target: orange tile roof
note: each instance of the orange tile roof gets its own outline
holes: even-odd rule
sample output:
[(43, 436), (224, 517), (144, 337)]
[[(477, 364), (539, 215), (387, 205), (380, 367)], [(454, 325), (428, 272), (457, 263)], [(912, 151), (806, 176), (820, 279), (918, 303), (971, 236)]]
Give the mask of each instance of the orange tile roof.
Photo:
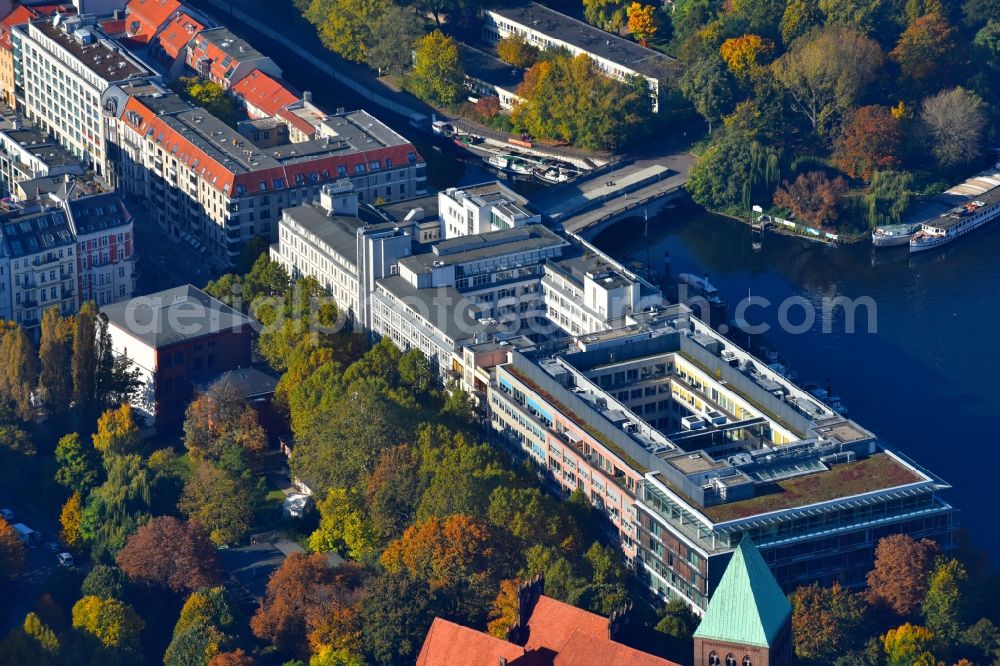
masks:
[(255, 69), (233, 86), (232, 92), (241, 98), (249, 105), (261, 110), (267, 117), (272, 117), (281, 109), (298, 100), (299, 96), (289, 89), (283, 81), (276, 79), (257, 69)]
[(21, 5), (17, 5), (0, 23), (7, 28), (17, 25), (29, 22), (34, 19), (38, 18), (39, 14), (31, 8)]
[(185, 12), (181, 12), (161, 31), (157, 37), (158, 42), (163, 51), (173, 60), (177, 59), (190, 40), (202, 30), (205, 26)]
[(611, 640), (593, 636), (577, 629), (571, 633), (567, 641), (555, 656), (552, 662), (553, 666), (588, 666), (599, 665), (658, 666), (677, 666), (675, 663)]
[(136, 97), (130, 97), (121, 115), (122, 121), (141, 135), (155, 139), (165, 153), (170, 153), (177, 145), (177, 159), (189, 168), (195, 169), (201, 179), (228, 196), (233, 196), (242, 187), (247, 193), (279, 189), (273, 182), (280, 178), (286, 188), (314, 183), (333, 182), (338, 179), (338, 168), (343, 166), (348, 174), (354, 175), (356, 165), (361, 164), (367, 174), (369, 165), (373, 160), (385, 165), (390, 159), (395, 166), (407, 164), (411, 153), (420, 159), (413, 145), (409, 143), (363, 151), (342, 152), (335, 154), (320, 154), (310, 158), (281, 164), (273, 157), (267, 158), (271, 165), (235, 173), (174, 128)]
[(142, 43), (147, 43), (152, 40), (158, 30), (170, 17), (176, 11), (182, 7), (181, 3), (177, 0), (130, 0), (126, 7), (126, 31), (132, 40)]
[(313, 125), (303, 118), (286, 108), (283, 108), (277, 111), (275, 115), (283, 119), (307, 136), (314, 136), (317, 130)]
[(525, 654), (524, 648), (481, 632), (451, 622), (440, 618), (435, 618), (429, 630), (416, 662), (416, 666), (497, 666), (501, 657), (507, 660), (509, 666), (520, 666), (523, 662), (516, 661)]
[(608, 619), (546, 596), (541, 595), (535, 605), (527, 624), (528, 632), (526, 647), (530, 649), (547, 648), (557, 653), (575, 631), (608, 641)]

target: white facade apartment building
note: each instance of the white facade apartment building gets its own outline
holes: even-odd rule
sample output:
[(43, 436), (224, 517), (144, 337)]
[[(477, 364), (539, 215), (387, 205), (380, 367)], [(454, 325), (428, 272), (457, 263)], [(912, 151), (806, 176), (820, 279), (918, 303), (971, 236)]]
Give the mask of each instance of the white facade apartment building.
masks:
[[(559, 261), (549, 262), (545, 267), (545, 275), (541, 283), (547, 316), (550, 321), (572, 335), (582, 335), (595, 333), (609, 329), (609, 322), (640, 312), (643, 284), (633, 275), (595, 255), (585, 255)], [(654, 304), (661, 304), (659, 292), (652, 292)]]
[(574, 55), (584, 54), (590, 57), (605, 74), (620, 80), (637, 75), (648, 81), (653, 102), (653, 111), (658, 112), (662, 80), (674, 63), (673, 58), (592, 26), (534, 2), (525, 2), (508, 6), (483, 10), (484, 36), (494, 42), (513, 35), (519, 35), (541, 50), (557, 47), (565, 48)]
[(75, 313), (79, 305), (76, 288), (75, 240), (65, 211), (61, 207), (45, 208), (39, 205), (24, 208), (12, 206), (0, 212), (0, 256), (5, 257), (0, 267), (5, 271), (0, 276), (4, 283), (0, 290), (0, 319), (13, 321), (30, 330), (38, 327), (44, 310), (57, 305), (64, 316)]
[(106, 98), (105, 105), (118, 119), (112, 136), (117, 148), (114, 163), (121, 189), (150, 203), (150, 213), (163, 230), (188, 241), (217, 264), (232, 265), (251, 238), (258, 236), (276, 242), (282, 209), (318, 201), (322, 185), (349, 180), (360, 201), (396, 201), (425, 193), (426, 183), (425, 165), (413, 145), (363, 111), (338, 115), (344, 123), (339, 136), (261, 148), (203, 109), (192, 106), (152, 82), (115, 88)]
[(156, 75), (110, 39), (97, 26), (94, 16), (77, 16), (66, 18), (57, 14), (53, 19), (45, 19), (14, 27), (21, 52), (26, 114), (40, 127), (52, 133), (60, 143), (82, 160), (90, 164), (99, 175), (107, 174), (108, 135), (102, 108), (102, 97), (113, 83)]
[(438, 193), (438, 209), (444, 238), (449, 239), (468, 235), (492, 232), (540, 222), (541, 217), (527, 209), (527, 200), (498, 182), (490, 182), (462, 188), (448, 188)]

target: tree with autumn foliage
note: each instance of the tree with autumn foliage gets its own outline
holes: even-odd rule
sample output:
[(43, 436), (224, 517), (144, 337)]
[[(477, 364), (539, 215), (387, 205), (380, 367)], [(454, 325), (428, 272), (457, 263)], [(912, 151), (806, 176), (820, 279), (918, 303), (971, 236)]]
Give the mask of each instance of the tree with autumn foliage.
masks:
[(205, 530), (196, 524), (182, 521), (170, 516), (160, 516), (150, 520), (128, 539), (124, 547), (116, 556), (116, 561), (132, 582), (150, 586), (165, 588), (177, 593), (214, 585), (220, 580), (221, 572), (215, 547)]
[(4, 368), (0, 375), (0, 407), (11, 409), (16, 417), (25, 422), (30, 421), (34, 415), (31, 396), (36, 384), (38, 362), (34, 347), (30, 338), (22, 327), (12, 322), (0, 320), (0, 368)]
[(656, 16), (656, 8), (651, 5), (644, 5), (638, 2), (633, 2), (626, 8), (626, 13), (628, 18), (627, 29), (639, 42), (643, 47), (647, 46), (648, 41), (654, 37), (658, 30), (658, 26)]
[(409, 89), (416, 95), (428, 102), (447, 106), (459, 100), (464, 80), (464, 70), (457, 44), (454, 39), (446, 35), (438, 29), (418, 40), (414, 53), (414, 68), (408, 80)]
[(252, 656), (248, 654), (242, 649), (237, 649), (234, 651), (217, 653), (209, 659), (206, 666), (255, 666), (256, 662)]
[(787, 209), (799, 220), (813, 227), (831, 227), (838, 217), (841, 200), (847, 189), (847, 182), (841, 177), (830, 179), (824, 172), (814, 171), (799, 175), (791, 184), (787, 180), (774, 194), (774, 204)]
[(489, 620), (487, 631), (492, 635), (503, 640), (507, 640), (510, 629), (516, 626), (520, 620), (519, 615), (519, 597), (520, 581), (516, 579), (504, 579), (500, 584), (499, 592), (491, 604), (488, 618)]
[(867, 574), (868, 597), (874, 603), (882, 603), (904, 619), (914, 618), (919, 610), (927, 590), (928, 579), (939, 551), (937, 543), (928, 539), (916, 540), (904, 533), (882, 538), (876, 546), (874, 568)]
[(141, 442), (138, 428), (133, 417), (133, 413), (130, 405), (124, 404), (116, 408), (105, 411), (97, 421), (97, 432), (92, 436), (93, 447), (103, 456), (121, 456), (137, 453)]
[(405, 531), (402, 537), (390, 543), (381, 557), (381, 563), (389, 573), (406, 573), (420, 580), (426, 581), (432, 591), (441, 591), (449, 601), (453, 609), (461, 618), (476, 619), (482, 617), (495, 594), (500, 581), (510, 569), (509, 552), (497, 547), (496, 536), (485, 522), (465, 515), (453, 515), (445, 518), (432, 517), (414, 524)]
[(60, 518), (61, 529), (60, 537), (69, 549), (78, 552), (82, 549), (84, 543), (81, 531), (81, 527), (83, 516), (83, 508), (81, 494), (75, 490), (62, 507)]
[(496, 47), (497, 53), (497, 57), (501, 60), (515, 67), (524, 69), (530, 67), (537, 61), (539, 54), (539, 50), (534, 46), (528, 43), (524, 37), (518, 34), (513, 34), (500, 40)]
[(136, 659), (141, 659), (139, 635), (145, 624), (132, 607), (116, 599), (85, 596), (74, 605), (72, 611), (72, 621), (73, 627), (95, 638), (102, 647), (120, 655), (128, 655)]
[(250, 623), (254, 635), (275, 645), (286, 654), (304, 657), (323, 644), (335, 648), (357, 649), (360, 645), (358, 608), (360, 603), (363, 570), (352, 563), (331, 569), (325, 555), (316, 553), (311, 555), (291, 554), (272, 575), (268, 582), (266, 593)]
[(937, 660), (931, 651), (935, 638), (933, 632), (925, 627), (912, 625), (907, 623), (889, 631), (881, 637), (887, 666), (937, 666)]
[(927, 138), (927, 143), (940, 166), (946, 170), (969, 165), (984, 154), (985, 133), (988, 123), (983, 100), (975, 93), (960, 87), (942, 91), (924, 100), (921, 105), (920, 125)]
[(899, 66), (902, 74), (916, 92), (933, 91), (949, 79), (956, 70), (958, 49), (955, 30), (942, 15), (934, 13), (922, 16), (911, 23), (902, 34), (890, 56)]
[(965, 567), (958, 560), (940, 558), (928, 579), (926, 592), (921, 607), (926, 626), (943, 646), (952, 646), (958, 643), (968, 621), (968, 574)]
[(835, 119), (853, 107), (866, 89), (875, 79), (883, 65), (884, 55), (877, 43), (854, 26), (834, 24), (810, 32), (794, 41), (788, 51), (773, 64), (776, 81), (791, 95), (795, 104), (794, 108), (806, 117), (814, 131), (824, 133), (832, 126)]
[(0, 517), (0, 580), (6, 579), (10, 580), (19, 574), (24, 565), (27, 555), (27, 549), (10, 523)]
[(734, 76), (741, 81), (748, 81), (756, 79), (762, 74), (774, 51), (774, 43), (770, 40), (754, 34), (746, 34), (739, 37), (726, 39), (720, 47), (719, 51), (722, 58)]
[(248, 467), (254, 466), (267, 447), (267, 434), (259, 423), (256, 410), (244, 400), (236, 387), (226, 381), (220, 381), (211, 386), (188, 406), (184, 424), (184, 445), (194, 458), (221, 463), (231, 472), (239, 473)]
[(72, 403), (72, 376), (67, 370), (70, 364), (72, 339), (72, 321), (62, 317), (58, 306), (53, 306), (45, 310), (40, 326), (39, 341), (39, 392), (48, 412), (51, 417), (59, 418), (68, 412)]
[(790, 596), (792, 607), (792, 632), (795, 653), (798, 658), (825, 664), (832, 663), (847, 650), (861, 643), (864, 633), (868, 608), (862, 597), (842, 588), (836, 583), (828, 589), (815, 583), (809, 586), (797, 588)]
[(835, 142), (833, 157), (835, 164), (852, 178), (858, 178), (869, 181), (876, 170), (891, 169), (899, 164), (902, 135), (901, 121), (893, 115), (888, 107), (873, 105), (861, 107), (850, 113)]

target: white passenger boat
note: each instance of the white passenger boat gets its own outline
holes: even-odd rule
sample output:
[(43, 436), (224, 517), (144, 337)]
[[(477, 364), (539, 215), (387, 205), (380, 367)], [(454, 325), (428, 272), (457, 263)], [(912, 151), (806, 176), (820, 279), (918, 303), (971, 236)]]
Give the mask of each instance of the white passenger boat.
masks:
[(513, 174), (531, 176), (534, 167), (528, 162), (514, 159), (509, 162), (508, 168)]
[(910, 252), (912, 253), (935, 249), (988, 224), (1000, 216), (1000, 187), (996, 187), (978, 196), (973, 200), (953, 208), (931, 220), (924, 221), (918, 231), (914, 234), (909, 243)]
[(486, 160), (488, 164), (501, 170), (507, 170), (511, 161), (506, 156), (493, 154), (489, 156)]
[(890, 247), (907, 245), (913, 235), (920, 226), (918, 222), (917, 224), (896, 224), (876, 227), (872, 232), (872, 242), (875, 247)]
[(697, 296), (702, 296), (712, 304), (722, 304), (722, 299), (718, 290), (709, 282), (707, 277), (703, 277), (687, 273), (682, 273), (677, 276), (681, 283), (685, 284), (691, 288)]

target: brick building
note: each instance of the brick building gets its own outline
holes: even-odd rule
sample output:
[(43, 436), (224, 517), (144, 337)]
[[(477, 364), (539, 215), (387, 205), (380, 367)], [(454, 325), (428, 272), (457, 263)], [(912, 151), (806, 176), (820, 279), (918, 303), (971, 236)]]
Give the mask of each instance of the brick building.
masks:
[(154, 429), (158, 432), (177, 426), (183, 421), (186, 408), (193, 398), (195, 385), (228, 370), (248, 366), (251, 361), (251, 320), (190, 284), (101, 308), (108, 319), (113, 351), (116, 355), (129, 358), (140, 371), (143, 387), (133, 404), (138, 417), (144, 419), (144, 430), (150, 434)]
[(694, 635), (694, 666), (788, 666), (792, 663), (791, 606), (764, 560), (749, 538), (744, 538), (735, 551)]

